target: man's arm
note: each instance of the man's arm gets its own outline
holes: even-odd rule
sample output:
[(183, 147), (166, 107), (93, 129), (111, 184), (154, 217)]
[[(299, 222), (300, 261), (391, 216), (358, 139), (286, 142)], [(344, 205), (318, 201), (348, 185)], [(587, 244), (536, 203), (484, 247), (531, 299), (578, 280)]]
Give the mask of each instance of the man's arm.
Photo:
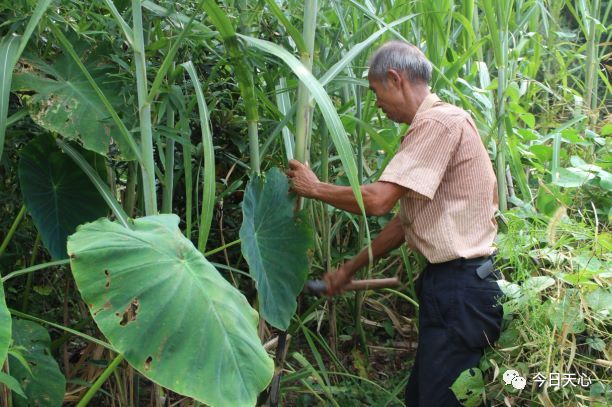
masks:
[[(354, 194), (351, 187), (341, 186), (321, 182), (312, 171), (308, 167), (296, 160), (289, 160), (290, 169), (287, 174), (292, 181), (292, 186), (291, 190), (301, 196), (320, 200), (338, 208), (357, 214), (361, 213)], [(399, 185), (393, 183), (380, 181), (374, 183), (361, 186), (361, 190), (366, 214), (380, 216), (388, 213), (403, 194), (407, 193), (407, 189)]]
[[(368, 254), (368, 249), (367, 247), (362, 250), (354, 257), (338, 268), (336, 272), (332, 273), (326, 273), (323, 277), (327, 284), (327, 295), (333, 295), (340, 294), (344, 286), (350, 282), (354, 274), (361, 268), (367, 265), (369, 261)], [(392, 220), (388, 222), (371, 244), (372, 250), (373, 260), (376, 260), (401, 245), (405, 240), (404, 231), (398, 214)]]

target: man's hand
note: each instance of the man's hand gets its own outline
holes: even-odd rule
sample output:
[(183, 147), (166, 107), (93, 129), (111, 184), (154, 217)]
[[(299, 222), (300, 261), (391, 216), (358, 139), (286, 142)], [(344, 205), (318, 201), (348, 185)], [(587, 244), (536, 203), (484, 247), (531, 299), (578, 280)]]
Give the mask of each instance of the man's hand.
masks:
[(315, 194), (315, 190), (320, 181), (310, 168), (296, 160), (290, 160), (289, 163), (290, 170), (286, 172), (292, 183), (290, 190), (301, 196), (308, 198), (313, 198)]
[(334, 272), (326, 273), (322, 278), (325, 282), (327, 286), (326, 296), (332, 296), (342, 294), (346, 285), (351, 282), (352, 276), (348, 269), (346, 269), (343, 265)]

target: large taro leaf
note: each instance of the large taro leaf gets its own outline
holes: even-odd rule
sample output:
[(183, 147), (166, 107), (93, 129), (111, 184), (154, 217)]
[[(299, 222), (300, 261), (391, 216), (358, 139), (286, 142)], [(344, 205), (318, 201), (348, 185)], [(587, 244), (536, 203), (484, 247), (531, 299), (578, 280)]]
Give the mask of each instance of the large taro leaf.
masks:
[(482, 371), (478, 368), (470, 368), (463, 371), (451, 386), (451, 389), (459, 401), (460, 401), (462, 406), (471, 407), (475, 407), (482, 404), (482, 396), (485, 391)]
[(174, 391), (194, 398), (211, 406), (249, 406), (255, 404), (257, 395), (269, 384), (273, 373), (273, 363), (262, 346), (257, 333), (258, 316), (238, 290), (228, 283), (181, 232), (178, 227), (179, 219), (176, 215), (157, 215), (135, 219), (131, 230), (105, 219), (83, 225), (68, 240), (68, 250), (76, 283), (98, 326), (111, 343), (133, 366), (150, 379)]
[(0, 278), (0, 366), (2, 366), (6, 358), (11, 337), (11, 316), (6, 304), (5, 297), (2, 280)]
[(312, 245), (312, 233), (307, 223), (300, 217), (296, 218), (294, 214), (295, 200), (288, 195), (288, 182), (286, 177), (278, 168), (273, 168), (264, 176), (253, 176), (246, 188), (243, 204), (243, 222), (240, 232), (242, 252), (250, 267), (250, 272), (255, 279), (259, 296), (260, 312), (267, 322), (275, 327), (286, 330), (297, 307), (296, 298), (303, 288), (308, 272), (308, 252)]
[(17, 379), (27, 397), (27, 401), (16, 392), (13, 392), (14, 407), (28, 407), (32, 406), (49, 407), (56, 407), (61, 405), (64, 398), (66, 380), (61, 372), (57, 363), (50, 353), (50, 338), (48, 333), (42, 326), (30, 321), (13, 319), (13, 334), (14, 346), (19, 349), (29, 366), (30, 371), (24, 367), (18, 359), (9, 356), (11, 375)]
[[(66, 52), (55, 58), (52, 65), (32, 56), (24, 57), (13, 79), (12, 90), (34, 92), (34, 96), (28, 102), (32, 118), (37, 124), (50, 131), (58, 133), (68, 140), (79, 139), (85, 148), (106, 156), (108, 152), (111, 139), (116, 141), (123, 156), (127, 159), (134, 159), (135, 155), (121, 136), (108, 111), (73, 59)], [(111, 75), (113, 72), (105, 61), (106, 50), (89, 47), (85, 42), (78, 42), (74, 47), (88, 71), (111, 104), (116, 110), (125, 115), (130, 114), (130, 110), (126, 109), (119, 96), (120, 88), (116, 85), (117, 79)]]
[[(59, 149), (50, 135), (43, 134), (32, 141), (21, 151), (18, 171), (20, 180), (20, 184), (25, 204), (41, 236), (43, 243), (54, 259), (61, 259), (66, 258), (66, 240), (68, 235), (74, 232), (78, 225), (105, 216), (108, 211), (106, 204), (93, 184), (73, 160)], [(96, 160), (95, 154), (83, 151), (90, 162)], [(97, 168), (101, 167), (99, 162)]]

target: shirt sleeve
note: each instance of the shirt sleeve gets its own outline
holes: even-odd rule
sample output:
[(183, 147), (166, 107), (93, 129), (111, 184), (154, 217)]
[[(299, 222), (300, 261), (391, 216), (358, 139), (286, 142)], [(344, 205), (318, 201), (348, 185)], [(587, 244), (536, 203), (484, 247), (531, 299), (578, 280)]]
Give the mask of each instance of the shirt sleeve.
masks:
[(447, 166), (457, 147), (461, 135), (434, 119), (421, 119), (412, 125), (408, 133), (401, 144), (400, 149), (391, 160), (378, 180), (394, 183), (414, 191), (432, 200), (444, 176)]

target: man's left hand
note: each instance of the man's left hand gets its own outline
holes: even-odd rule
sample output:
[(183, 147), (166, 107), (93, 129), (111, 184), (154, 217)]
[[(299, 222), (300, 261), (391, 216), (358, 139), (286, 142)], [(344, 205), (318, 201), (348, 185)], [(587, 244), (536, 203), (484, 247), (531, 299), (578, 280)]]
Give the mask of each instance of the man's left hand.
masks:
[(308, 166), (303, 164), (296, 160), (290, 160), (289, 165), (290, 169), (286, 173), (292, 182), (291, 191), (301, 196), (308, 198), (313, 198), (315, 195), (315, 190), (320, 181), (314, 173)]

